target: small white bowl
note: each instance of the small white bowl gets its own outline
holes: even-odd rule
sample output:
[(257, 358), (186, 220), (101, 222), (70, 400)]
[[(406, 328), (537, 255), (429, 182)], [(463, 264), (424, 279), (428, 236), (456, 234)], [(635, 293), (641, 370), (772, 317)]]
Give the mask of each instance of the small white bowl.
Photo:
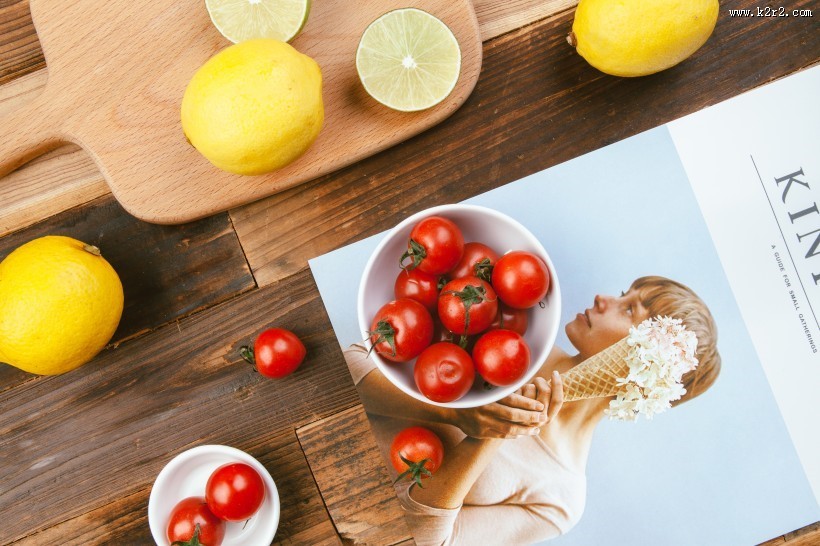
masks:
[(252, 466), (262, 478), (266, 487), (265, 498), (258, 512), (247, 522), (227, 522), (223, 546), (269, 546), (273, 540), (278, 526), (280, 514), (280, 504), (277, 488), (270, 474), (261, 463), (247, 453), (231, 447), (220, 445), (203, 445), (183, 452), (172, 459), (161, 471), (155, 481), (150, 494), (148, 506), (148, 518), (152, 536), (158, 546), (168, 546), (167, 529), (171, 512), (178, 502), (188, 497), (195, 496), (204, 497), (207, 481), (214, 470), (226, 463), (241, 462)]
[(448, 403), (433, 402), (422, 395), (416, 386), (413, 373), (415, 360), (403, 363), (390, 362), (372, 351), (371, 356), (387, 379), (405, 393), (421, 401), (434, 405), (453, 408), (477, 407), (500, 400), (529, 382), (545, 361), (555, 342), (560, 322), (561, 308), (560, 288), (555, 269), (545, 249), (532, 233), (509, 216), (488, 208), (472, 205), (457, 204), (434, 207), (410, 216), (391, 230), (379, 244), (366, 264), (359, 288), (357, 306), (358, 322), (364, 338), (370, 328), (373, 317), (384, 304), (395, 299), (394, 284), (399, 271), (399, 258), (406, 249), (411, 231), (420, 220), (435, 215), (444, 217), (454, 222), (462, 231), (465, 242), (482, 242), (501, 255), (513, 250), (522, 250), (534, 253), (543, 259), (550, 273), (550, 286), (545, 302), (546, 308), (536, 307), (530, 310), (528, 331), (524, 337), (531, 351), (531, 363), (527, 372), (516, 384), (484, 391), (481, 380), (461, 399)]

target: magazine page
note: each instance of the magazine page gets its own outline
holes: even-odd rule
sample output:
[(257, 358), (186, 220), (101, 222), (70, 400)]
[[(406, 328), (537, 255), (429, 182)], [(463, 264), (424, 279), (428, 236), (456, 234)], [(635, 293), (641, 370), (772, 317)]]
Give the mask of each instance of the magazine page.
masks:
[(820, 503), (820, 435), (817, 431), (820, 409), (820, 287), (820, 163), (820, 67), (816, 67), (669, 124), (670, 133), (701, 208), (760, 360), (816, 497)]
[[(702, 393), (649, 420), (626, 422), (599, 419), (590, 444), (557, 434), (544, 441), (523, 436), (504, 440), (474, 479), (460, 509), (433, 509), (415, 501), (405, 482), (396, 484), (413, 533), (419, 543), (451, 540), (455, 544), (662, 544), (667, 545), (756, 544), (820, 519), (820, 511), (806, 461), (820, 458), (816, 446), (800, 447), (783, 401), (772, 392), (779, 388), (763, 359), (772, 356), (760, 348), (786, 355), (794, 340), (762, 333), (750, 323), (744, 302), (750, 295), (738, 288), (719, 236), (714, 235), (715, 212), (703, 202), (712, 199), (690, 183), (697, 149), (682, 163), (682, 141), (703, 139), (704, 126), (683, 137), (663, 126), (472, 198), (466, 202), (498, 211), (521, 223), (546, 248), (560, 283), (561, 319), (554, 350), (571, 356), (583, 349), (575, 331), (585, 316), (601, 312), (605, 306), (635, 292), (633, 282), (650, 277), (661, 292), (680, 282), (714, 318), (718, 357), (700, 363), (718, 378)], [(379, 234), (310, 261), (310, 265), (339, 342), (344, 350), (389, 470), (389, 445), (398, 432), (419, 422), (400, 419), (407, 400), (401, 395), (384, 402), (373, 389), (361, 390), (381, 373), (353, 346), (367, 337), (357, 320), (357, 294), (366, 263), (385, 234)], [(440, 434), (445, 445), (444, 457), (458, 457), (468, 468), (480, 461), (465, 454), (471, 444), (451, 421), (422, 423)], [(809, 390), (792, 395), (794, 405), (805, 407), (806, 419), (817, 415), (815, 398)], [(759, 281), (757, 294), (783, 291), (783, 280), (777, 275)], [(807, 90), (783, 100), (808, 102), (816, 93)], [(789, 89), (788, 79), (763, 89), (766, 94)], [(798, 133), (785, 126), (775, 136), (786, 141)], [(459, 424), (470, 420), (460, 409), (457, 417)], [(733, 129), (744, 132), (754, 117)], [(754, 213), (735, 209), (725, 216)]]

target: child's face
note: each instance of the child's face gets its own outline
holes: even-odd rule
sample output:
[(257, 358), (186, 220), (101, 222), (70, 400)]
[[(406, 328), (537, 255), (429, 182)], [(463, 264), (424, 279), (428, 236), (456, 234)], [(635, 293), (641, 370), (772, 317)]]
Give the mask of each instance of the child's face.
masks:
[(619, 341), (628, 335), (631, 326), (639, 324), (649, 316), (648, 312), (641, 304), (636, 291), (630, 290), (620, 296), (611, 296), (599, 295), (595, 297), (593, 306), (582, 313), (578, 314), (574, 320), (567, 324), (566, 329), (567, 336), (584, 359), (588, 358)]

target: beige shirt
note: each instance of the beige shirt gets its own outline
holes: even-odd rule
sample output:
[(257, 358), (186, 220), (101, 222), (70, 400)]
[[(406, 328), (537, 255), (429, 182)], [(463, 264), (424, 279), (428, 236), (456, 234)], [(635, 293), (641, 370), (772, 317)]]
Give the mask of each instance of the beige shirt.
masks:
[[(581, 517), (586, 499), (586, 480), (582, 464), (572, 461), (562, 461), (540, 437), (521, 437), (504, 442), (489, 465), (469, 491), (462, 506), (456, 509), (438, 509), (418, 503), (409, 496), (411, 482), (396, 484), (397, 492), (416, 542), (420, 546), (432, 545), (529, 544), (555, 537), (567, 532)], [(371, 426), (385, 460), (389, 460), (389, 447), (393, 437), (402, 429), (419, 423), (369, 414)], [(361, 346), (353, 346), (344, 353), (356, 385), (377, 367)], [(424, 423), (442, 437), (446, 453), (466, 436), (458, 429), (448, 425)]]

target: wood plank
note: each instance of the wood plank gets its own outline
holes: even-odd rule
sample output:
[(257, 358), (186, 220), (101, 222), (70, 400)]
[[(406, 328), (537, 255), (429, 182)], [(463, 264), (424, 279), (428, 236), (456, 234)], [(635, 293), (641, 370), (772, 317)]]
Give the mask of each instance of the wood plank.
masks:
[(490, 0), (473, 0), (475, 11), (480, 24), (482, 39), (486, 41), (511, 31), (533, 23), (540, 20), (566, 11), (573, 8), (579, 2), (575, 0), (510, 0), (506, 1)]
[(786, 546), (815, 546), (820, 545), (820, 521), (819, 521), (800, 529), (789, 533), (784, 536)]
[(298, 429), (297, 435), (329, 512), (342, 539), (347, 543), (358, 545), (384, 545), (400, 543), (412, 538), (405, 521), (403, 513), (371, 431), (366, 413), (360, 404), (345, 411)]
[[(564, 40), (572, 21), (572, 13), (538, 23), (485, 44), (482, 73), (474, 93), (464, 106), (444, 123), (401, 145), (339, 172), (230, 212), (258, 284), (265, 285), (302, 267), (309, 258), (391, 227), (401, 218), (428, 207), (449, 202), (457, 202), (706, 107), (816, 62), (820, 56), (820, 36), (811, 18), (728, 18), (728, 7), (754, 7), (753, 0), (737, 0), (722, 7), (716, 31), (704, 47), (684, 63), (654, 76), (630, 79), (607, 76), (590, 67)], [(800, 0), (794, 8), (809, 8), (812, 0)]]
[[(292, 431), (270, 440), (266, 440), (256, 445), (249, 445), (244, 448), (260, 461), (271, 473), (283, 503), (280, 518), (281, 523), (274, 544), (340, 544), (340, 540), (326, 511), (304, 456)], [(82, 544), (86, 546), (103, 546), (113, 544), (150, 544), (152, 539), (147, 518), (147, 508), (150, 486), (127, 496), (122, 497), (79, 516), (57, 524), (14, 543), (17, 546), (30, 546), (54, 544)]]
[[(72, 146), (65, 146), (19, 169), (0, 183), (0, 235), (16, 230), (110, 192), (99, 171), (87, 154)], [(47, 72), (43, 67), (42, 52), (31, 25), (27, 1), (23, 0), (11, 3), (0, 11), (0, 85), (5, 81), (12, 82), (0, 86), (0, 116), (20, 107), (41, 93), (47, 79)], [(483, 40), (487, 40), (574, 5), (575, 0), (550, 0), (546, 2), (533, 0), (513, 0), (501, 3), (496, 0), (476, 0), (475, 5)], [(13, 24), (18, 31), (1, 32), (3, 28), (10, 28)]]
[(0, 85), (21, 76), (44, 68), (45, 62), (33, 25), (28, 0), (0, 0)]
[[(3, 393), (0, 402), (0, 509), (5, 521), (0, 528), (0, 544), (10, 543), (147, 489), (168, 459), (191, 446), (210, 443), (230, 445), (264, 457), (269, 446), (275, 450), (287, 443), (298, 446), (292, 430), (357, 404), (359, 400), (309, 271), (305, 270), (273, 286), (252, 291), (103, 353), (95, 362), (64, 375), (38, 378)], [(237, 354), (240, 346), (250, 344), (258, 333), (274, 324), (294, 331), (306, 345), (309, 357), (298, 371), (286, 378), (274, 382), (259, 375)], [(313, 508), (297, 498), (283, 495), (283, 503), (294, 517), (282, 524), (286, 535), (297, 536), (305, 527), (300, 514)], [(282, 457), (273, 452), (270, 468), (289, 493), (303, 486), (277, 474), (276, 463)], [(128, 521), (144, 517), (143, 509), (119, 518)]]
[[(227, 214), (217, 215), (201, 221), (180, 226), (156, 226), (139, 221), (127, 214), (111, 196), (106, 196), (81, 207), (64, 212), (45, 221), (0, 239), (0, 260), (25, 242), (46, 235), (66, 235), (97, 246), (119, 274), (125, 291), (125, 307), (120, 325), (112, 340), (115, 344), (230, 298), (256, 287)], [(0, 392), (32, 377), (6, 365), (0, 365)]]

